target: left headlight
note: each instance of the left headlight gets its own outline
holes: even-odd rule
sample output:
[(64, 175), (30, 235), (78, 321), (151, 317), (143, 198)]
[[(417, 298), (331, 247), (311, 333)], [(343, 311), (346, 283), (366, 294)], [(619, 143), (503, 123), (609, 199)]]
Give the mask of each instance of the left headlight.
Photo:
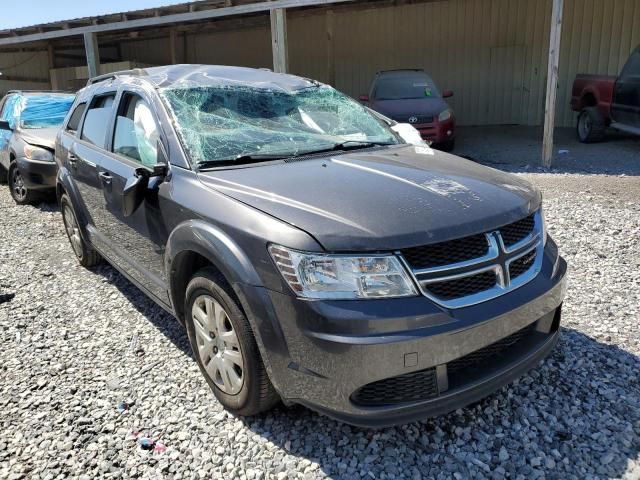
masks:
[(406, 270), (395, 255), (373, 255), (359, 256), (322, 254), (298, 251), (271, 244), (269, 251), (278, 269), (294, 292), (301, 297), (317, 299), (362, 299), (416, 296), (417, 292)]
[(451, 109), (445, 109), (445, 110), (441, 112), (438, 116), (438, 119), (440, 122), (445, 121), (451, 118), (453, 113)]
[(32, 145), (28, 144), (24, 146), (24, 154), (27, 159), (39, 161), (54, 161), (53, 154), (49, 150), (39, 147)]

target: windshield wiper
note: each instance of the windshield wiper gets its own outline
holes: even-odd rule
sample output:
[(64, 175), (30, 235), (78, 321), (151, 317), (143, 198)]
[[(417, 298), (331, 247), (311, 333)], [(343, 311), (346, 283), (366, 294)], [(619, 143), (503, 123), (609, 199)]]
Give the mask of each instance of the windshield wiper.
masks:
[(240, 155), (236, 157), (216, 160), (206, 160), (198, 162), (197, 165), (200, 168), (206, 168), (227, 166), (234, 165), (244, 165), (274, 160), (279, 160), (289, 158), (288, 156), (284, 155), (262, 154), (249, 154), (245, 155)]
[(376, 146), (397, 145), (393, 142), (382, 142), (359, 140), (349, 140), (337, 143), (330, 147), (316, 150), (304, 151), (292, 156), (291, 159), (300, 156), (309, 155), (327, 152), (354, 150), (372, 147), (372, 146)]

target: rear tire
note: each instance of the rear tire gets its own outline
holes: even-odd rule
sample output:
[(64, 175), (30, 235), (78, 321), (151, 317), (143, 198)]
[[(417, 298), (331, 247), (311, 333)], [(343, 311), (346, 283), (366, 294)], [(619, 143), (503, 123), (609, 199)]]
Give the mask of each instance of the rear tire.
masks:
[(102, 258), (96, 250), (84, 240), (81, 233), (75, 212), (68, 196), (64, 193), (59, 200), (66, 232), (73, 250), (80, 264), (87, 268), (95, 266), (102, 262)]
[(278, 403), (280, 399), (269, 379), (250, 325), (246, 316), (239, 306), (231, 289), (223, 277), (214, 269), (209, 267), (198, 271), (186, 288), (185, 321), (192, 350), (199, 367), (218, 401), (228, 410), (235, 414), (246, 416), (252, 416), (270, 409)]
[(607, 126), (605, 120), (599, 111), (597, 107), (585, 107), (579, 114), (578, 116), (576, 129), (578, 138), (582, 143), (593, 143), (601, 141), (605, 138)]
[(20, 171), (16, 162), (15, 161), (10, 164), (8, 174), (8, 182), (11, 195), (17, 205), (35, 204), (40, 198), (37, 193), (32, 190), (29, 190), (24, 183), (24, 179)]

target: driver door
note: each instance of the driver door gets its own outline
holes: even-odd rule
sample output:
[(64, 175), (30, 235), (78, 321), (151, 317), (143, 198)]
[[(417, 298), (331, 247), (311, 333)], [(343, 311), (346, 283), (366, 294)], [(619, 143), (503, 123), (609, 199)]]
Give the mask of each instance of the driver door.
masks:
[(168, 236), (161, 209), (160, 190), (166, 186), (164, 177), (151, 177), (144, 193), (144, 198), (140, 206), (131, 214), (126, 216), (124, 212), (124, 190), (128, 180), (137, 176), (136, 170), (145, 169), (150, 172), (159, 162), (166, 163), (166, 156), (162, 155), (159, 124), (150, 105), (141, 94), (123, 91), (119, 101), (112, 139), (108, 149), (98, 168), (105, 204), (101, 225), (111, 225), (102, 231), (114, 254), (118, 257), (116, 261), (138, 283), (164, 303), (168, 303), (167, 281), (164, 269), (164, 250)]

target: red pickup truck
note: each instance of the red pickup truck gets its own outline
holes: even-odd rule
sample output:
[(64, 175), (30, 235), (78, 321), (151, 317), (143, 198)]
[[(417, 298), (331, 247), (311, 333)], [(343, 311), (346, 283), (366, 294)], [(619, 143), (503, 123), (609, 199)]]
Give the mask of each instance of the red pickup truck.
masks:
[(580, 141), (587, 143), (601, 141), (604, 137), (608, 126), (624, 132), (640, 135), (640, 45), (629, 58), (618, 77), (613, 76), (578, 74), (573, 84), (571, 106), (573, 110), (579, 112), (577, 123), (577, 134)]

